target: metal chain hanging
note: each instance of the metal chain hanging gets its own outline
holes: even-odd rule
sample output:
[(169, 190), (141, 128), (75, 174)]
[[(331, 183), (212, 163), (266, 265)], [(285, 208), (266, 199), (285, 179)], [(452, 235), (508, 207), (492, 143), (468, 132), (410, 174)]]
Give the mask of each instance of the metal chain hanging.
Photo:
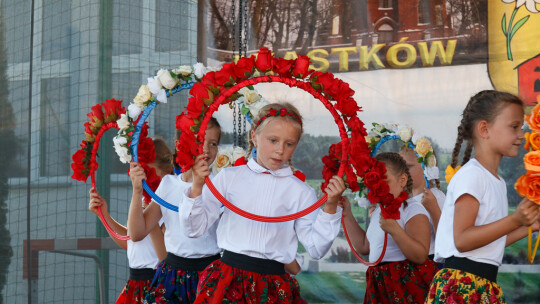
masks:
[[(236, 15), (236, 0), (232, 0), (230, 22), (232, 31), (231, 35), (232, 45), (232, 58), (234, 62), (237, 56), (239, 58), (243, 56), (247, 56), (248, 14), (248, 0), (239, 0), (238, 11), (238, 15)], [(245, 116), (241, 114), (240, 109), (237, 109), (238, 105), (234, 103), (233, 108), (233, 145), (247, 148), (246, 128), (247, 122)], [(239, 29), (236, 31), (236, 26)]]

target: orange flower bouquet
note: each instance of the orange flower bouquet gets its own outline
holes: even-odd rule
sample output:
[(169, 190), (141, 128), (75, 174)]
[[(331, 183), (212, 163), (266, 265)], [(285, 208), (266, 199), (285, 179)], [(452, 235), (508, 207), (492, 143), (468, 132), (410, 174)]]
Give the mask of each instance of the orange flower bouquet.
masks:
[[(530, 151), (524, 156), (524, 166), (527, 171), (527, 173), (523, 175), (516, 181), (515, 186), (517, 193), (540, 205), (540, 104), (537, 104), (532, 110), (530, 115), (525, 115), (525, 120), (531, 129), (531, 133), (527, 132), (525, 135), (526, 142), (524, 148)], [(537, 238), (533, 251), (532, 248), (532, 226), (529, 227), (528, 244), (528, 259), (530, 264), (532, 264), (534, 260), (539, 243), (540, 238)]]

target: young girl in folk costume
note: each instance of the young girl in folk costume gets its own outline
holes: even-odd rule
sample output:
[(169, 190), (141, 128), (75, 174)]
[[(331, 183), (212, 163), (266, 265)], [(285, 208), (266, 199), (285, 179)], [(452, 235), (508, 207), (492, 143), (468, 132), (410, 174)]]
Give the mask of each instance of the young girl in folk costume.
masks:
[[(219, 259), (220, 248), (217, 247), (216, 232), (217, 224), (209, 228), (204, 234), (200, 234), (197, 238), (189, 238), (185, 236), (179, 221), (178, 212), (168, 209), (153, 202), (143, 211), (136, 202), (142, 194), (142, 188), (141, 181), (144, 177), (144, 172), (138, 163), (131, 163), (130, 170), (134, 186), (133, 198), (129, 213), (128, 226), (132, 239), (137, 240), (143, 238), (159, 224), (165, 224), (165, 244), (167, 251), (167, 257), (159, 264), (149, 292), (144, 303), (192, 303), (195, 299), (199, 277), (199, 272), (203, 270), (213, 261)], [(170, 175), (163, 178), (156, 192), (159, 197), (173, 205), (182, 206), (183, 190), (191, 186), (193, 179), (192, 171), (190, 170), (179, 175)], [(218, 145), (221, 133), (221, 129), (216, 119), (212, 118), (207, 129), (204, 145), (204, 150), (207, 162), (212, 163), (216, 157)]]
[[(440, 189), (440, 183), (438, 179), (434, 180), (434, 182), (430, 181), (430, 188), (426, 188), (426, 179), (421, 164), (417, 161), (417, 157), (413, 149), (405, 145), (400, 150), (399, 154), (405, 161), (409, 170), (410, 175), (412, 179), (412, 185), (411, 198), (408, 199), (408, 202), (420, 202), (428, 212), (431, 229), (431, 235), (428, 259), (433, 260), (434, 258), (435, 235), (441, 212), (445, 199), (445, 194)], [(436, 157), (434, 153), (432, 157)]]
[[(436, 271), (436, 266), (434, 262), (427, 259), (428, 255), (430, 236), (428, 213), (418, 200), (409, 200), (402, 202), (399, 208), (400, 218), (396, 220), (392, 219), (385, 219), (381, 214), (381, 209), (378, 205), (372, 215), (371, 221), (366, 232), (359, 226), (351, 212), (349, 201), (344, 199), (344, 221), (355, 250), (365, 255), (369, 254), (369, 261), (374, 262), (380, 257), (384, 242), (384, 234), (388, 232), (388, 238), (386, 252), (380, 264), (369, 267), (366, 273), (366, 292), (363, 303), (422, 303), (426, 297), (430, 283)], [(377, 155), (376, 159), (386, 165), (386, 178), (391, 194), (396, 198), (400, 197), (403, 191), (411, 192), (413, 183), (406, 164), (402, 157), (397, 153), (384, 152)]]
[[(284, 265), (294, 261), (299, 241), (303, 244), (310, 256), (316, 259), (322, 258), (328, 251), (340, 228), (341, 208), (336, 205), (346, 186), (341, 178), (334, 176), (326, 189), (328, 197), (325, 207), (293, 221), (274, 223), (259, 222), (238, 215), (225, 208), (217, 229), (218, 244), (224, 251), (222, 258), (209, 266), (202, 275), (196, 303), (217, 303), (221, 302), (254, 303), (268, 302), (289, 303), (303, 302), (300, 297), (298, 284), (285, 272)], [(224, 169), (211, 180), (219, 192), (234, 205), (248, 212), (264, 216), (282, 216), (298, 212), (312, 205), (317, 199), (313, 189), (293, 175), (290, 161), (302, 133), (302, 119), (296, 108), (289, 104), (270, 104), (261, 109), (251, 129), (250, 136), (253, 145), (257, 150), (256, 159), (250, 159), (246, 165)], [(204, 184), (204, 177), (209, 175), (207, 155), (198, 155), (193, 166), (194, 180), (191, 189), (186, 189), (184, 201), (178, 213), (185, 225), (184, 232), (193, 238), (201, 235), (216, 223), (221, 204)]]
[[(117, 304), (142, 303), (149, 289), (151, 283), (156, 271), (155, 269), (159, 262), (164, 259), (166, 255), (166, 251), (164, 243), (163, 233), (157, 225), (146, 237), (137, 241), (129, 240), (119, 240), (111, 235), (111, 238), (122, 248), (127, 250), (127, 254), (130, 271), (130, 276), (127, 283), (116, 302)], [(156, 154), (155, 160), (149, 166), (155, 169), (158, 176), (162, 178), (172, 173), (173, 169), (172, 162), (172, 153), (163, 139), (154, 139), (153, 141)], [(112, 218), (108, 210), (108, 206), (106, 200), (98, 194), (95, 188), (90, 189), (90, 197), (89, 210), (98, 216), (98, 207), (101, 207), (102, 213), (110, 227), (117, 233), (121, 235), (127, 235), (127, 229)], [(143, 200), (139, 199), (138, 204), (144, 209), (149, 205)]]
[[(538, 231), (538, 206), (526, 198), (521, 201), (514, 213), (508, 215), (507, 191), (505, 182), (498, 174), (499, 164), (503, 156), (516, 157), (524, 136), (522, 129), (524, 114), (522, 101), (517, 97), (507, 93), (495, 91), (482, 91), (471, 98), (463, 112), (456, 143), (452, 156), (451, 167), (456, 167), (462, 142), (466, 139), (467, 145), (459, 171), (451, 179), (438, 227), (435, 242), (435, 261), (444, 262), (444, 267), (435, 276), (426, 303), (448, 303), (448, 301), (474, 303), (505, 303), (504, 295), (496, 282), (498, 268), (501, 264), (505, 247), (527, 235), (527, 227), (533, 223)], [(470, 159), (473, 147), (475, 151), (475, 157)]]

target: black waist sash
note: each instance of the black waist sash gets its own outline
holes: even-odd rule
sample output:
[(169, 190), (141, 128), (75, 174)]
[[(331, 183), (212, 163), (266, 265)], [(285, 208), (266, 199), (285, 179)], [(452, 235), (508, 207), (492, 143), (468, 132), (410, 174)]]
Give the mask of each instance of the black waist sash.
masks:
[(171, 266), (179, 270), (190, 271), (200, 271), (204, 270), (207, 266), (216, 260), (220, 258), (219, 254), (212, 256), (201, 258), (188, 258), (180, 257), (168, 252), (166, 257), (164, 261), (166, 264)]
[(450, 268), (464, 271), (475, 275), (496, 283), (498, 271), (498, 267), (494, 265), (480, 262), (473, 261), (467, 258), (457, 257), (452, 256), (446, 259), (444, 264), (444, 268)]
[(258, 273), (268, 275), (280, 275), (285, 274), (284, 264), (273, 260), (264, 259), (252, 257), (245, 255), (232, 252), (225, 250), (221, 259), (222, 262), (230, 266), (244, 270)]
[(147, 268), (136, 269), (134, 268), (129, 268), (130, 273), (129, 278), (129, 280), (140, 281), (152, 280), (154, 277), (155, 273), (155, 269)]

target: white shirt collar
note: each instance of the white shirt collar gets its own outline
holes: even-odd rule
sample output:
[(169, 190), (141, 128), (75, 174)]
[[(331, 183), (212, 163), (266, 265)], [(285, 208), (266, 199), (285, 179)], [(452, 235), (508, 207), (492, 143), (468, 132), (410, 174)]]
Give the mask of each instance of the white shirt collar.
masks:
[(267, 172), (272, 175), (278, 177), (284, 177), (293, 175), (293, 173), (290, 167), (291, 166), (286, 165), (279, 169), (274, 171), (265, 168), (260, 165), (252, 158), (248, 161), (247, 165), (249, 169), (256, 173), (263, 173)]

